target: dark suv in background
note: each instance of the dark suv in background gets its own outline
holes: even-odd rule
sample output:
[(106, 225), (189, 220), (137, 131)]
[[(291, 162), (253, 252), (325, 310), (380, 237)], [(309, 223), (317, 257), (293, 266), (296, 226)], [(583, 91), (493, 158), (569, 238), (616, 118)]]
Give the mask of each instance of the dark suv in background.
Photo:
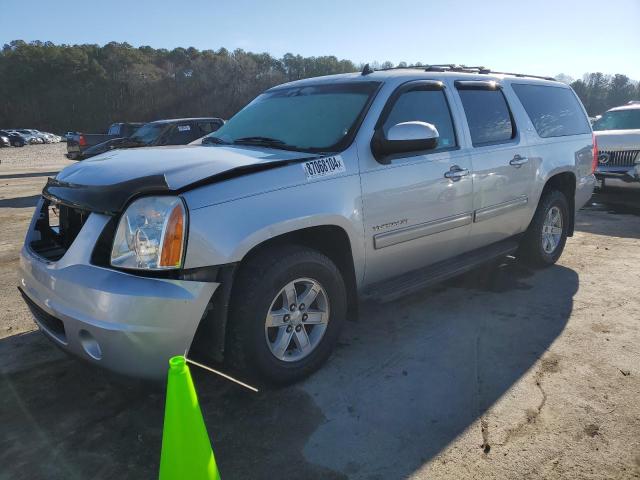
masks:
[(205, 117), (201, 118), (191, 118), (160, 120), (145, 124), (128, 137), (112, 139), (88, 148), (78, 158), (87, 158), (115, 149), (170, 145), (185, 145), (193, 141), (217, 130), (225, 123), (222, 119), (213, 117)]

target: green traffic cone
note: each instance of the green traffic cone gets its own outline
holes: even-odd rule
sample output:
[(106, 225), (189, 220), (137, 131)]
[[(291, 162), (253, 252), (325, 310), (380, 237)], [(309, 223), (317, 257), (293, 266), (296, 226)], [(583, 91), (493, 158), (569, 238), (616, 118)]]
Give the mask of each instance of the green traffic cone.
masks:
[(220, 476), (202, 415), (189, 368), (183, 356), (175, 356), (169, 360), (169, 367), (165, 409), (159, 480), (220, 480)]

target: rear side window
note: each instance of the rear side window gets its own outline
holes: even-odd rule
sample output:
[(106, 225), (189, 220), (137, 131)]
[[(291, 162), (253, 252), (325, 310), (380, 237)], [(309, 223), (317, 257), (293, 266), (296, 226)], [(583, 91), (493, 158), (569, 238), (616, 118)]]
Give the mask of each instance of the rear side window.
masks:
[(386, 135), (389, 128), (399, 123), (414, 121), (420, 121), (432, 124), (438, 129), (439, 136), (436, 151), (457, 146), (451, 115), (443, 90), (410, 90), (402, 94), (398, 97), (383, 124), (383, 130)]
[(512, 84), (512, 87), (526, 111), (540, 137), (545, 138), (585, 134), (591, 131), (588, 120), (576, 96), (570, 89), (550, 86), (519, 84)]
[(473, 89), (459, 90), (470, 132), (473, 146), (479, 146), (507, 142), (515, 137), (515, 129), (510, 111), (503, 93), (499, 90)]

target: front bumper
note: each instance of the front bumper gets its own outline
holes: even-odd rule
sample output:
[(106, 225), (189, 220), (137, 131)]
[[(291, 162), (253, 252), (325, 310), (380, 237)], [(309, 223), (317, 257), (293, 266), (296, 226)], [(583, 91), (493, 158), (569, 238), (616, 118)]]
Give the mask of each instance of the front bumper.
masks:
[(189, 349), (199, 323), (218, 283), (150, 278), (91, 265), (90, 258), (93, 246), (109, 218), (104, 215), (92, 214), (65, 255), (56, 262), (48, 262), (36, 255), (29, 247), (33, 224), (20, 255), (19, 284), (36, 322), (47, 337), (63, 349), (90, 362), (121, 374), (145, 379), (161, 379), (166, 375), (168, 359), (174, 355), (182, 355)]
[(605, 179), (607, 184), (622, 183), (620, 184), (640, 183), (640, 164), (633, 166), (607, 166), (599, 165), (595, 173), (597, 179), (600, 180)]

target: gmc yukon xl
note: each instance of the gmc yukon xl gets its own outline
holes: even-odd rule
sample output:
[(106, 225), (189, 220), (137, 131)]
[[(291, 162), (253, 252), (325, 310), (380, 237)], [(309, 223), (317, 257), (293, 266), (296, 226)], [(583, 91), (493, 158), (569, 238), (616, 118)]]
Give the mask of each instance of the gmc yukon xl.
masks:
[(574, 214), (592, 195), (597, 158), (590, 124), (581, 102), (569, 87), (551, 79), (449, 65), (372, 71), (308, 79), (274, 87), (260, 95), (199, 145), (113, 151), (67, 168), (48, 181), (31, 222), (21, 254), (20, 289), (43, 333), (59, 346), (95, 364), (138, 377), (163, 378), (169, 357), (194, 348), (262, 379), (284, 384), (307, 376), (329, 357), (342, 327), (360, 296), (387, 301), (508, 254), (539, 268), (555, 264), (574, 229)]

